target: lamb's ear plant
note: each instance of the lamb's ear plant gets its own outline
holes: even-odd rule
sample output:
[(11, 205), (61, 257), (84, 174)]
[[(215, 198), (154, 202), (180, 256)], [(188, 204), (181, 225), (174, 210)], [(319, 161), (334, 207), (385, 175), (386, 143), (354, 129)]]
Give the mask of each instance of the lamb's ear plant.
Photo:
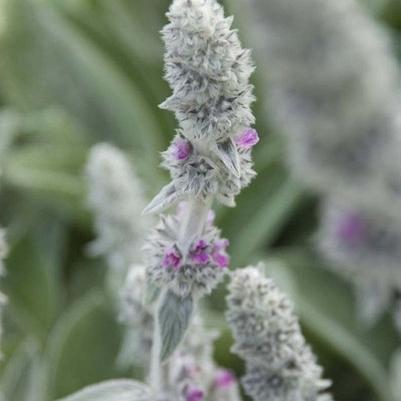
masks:
[(174, 0), (168, 13), (169, 23), (162, 32), (166, 48), (165, 59), (165, 77), (174, 93), (160, 107), (174, 111), (179, 124), (176, 136), (163, 156), (163, 165), (171, 173), (171, 180), (145, 209), (145, 213), (156, 213), (178, 204), (176, 214), (160, 216), (160, 222), (146, 243), (146, 261), (149, 286), (159, 288), (153, 359), (151, 374), (154, 386), (161, 386), (160, 364), (171, 355), (182, 339), (187, 329), (199, 298), (211, 292), (222, 281), (230, 262), (227, 253), (228, 241), (221, 237), (220, 230), (214, 225), (211, 207), (214, 199), (229, 206), (235, 206), (235, 198), (243, 188), (249, 184), (255, 173), (252, 169), (251, 149), (259, 140), (257, 132), (251, 128), (254, 118), (250, 107), (254, 99), (249, 79), (254, 69), (250, 56), (250, 51), (242, 49), (237, 33), (231, 28), (232, 18), (225, 18), (223, 8), (214, 0)]
[[(249, 80), (254, 69), (249, 50), (242, 49), (237, 33), (231, 26), (233, 18), (225, 18), (223, 9), (216, 0), (174, 0), (168, 13), (169, 23), (162, 31), (166, 47), (165, 62), (166, 79), (174, 93), (160, 106), (175, 112), (179, 126), (177, 133), (168, 149), (163, 154), (163, 166), (169, 170), (172, 179), (144, 210), (144, 214), (161, 213), (159, 222), (144, 243), (144, 262), (136, 261), (137, 247), (129, 241), (137, 241), (137, 208), (131, 208), (124, 196), (132, 193), (133, 180), (126, 174), (126, 166), (116, 152), (104, 146), (93, 150), (88, 172), (93, 185), (90, 200), (97, 212), (97, 229), (100, 237), (92, 248), (107, 257), (110, 267), (122, 268), (126, 273), (125, 283), (120, 288), (120, 318), (131, 325), (130, 352), (141, 350), (147, 372), (144, 376), (145, 385), (132, 381), (103, 383), (86, 389), (63, 401), (206, 401), (241, 401), (239, 385), (232, 372), (217, 365), (213, 357), (213, 343), (219, 333), (205, 326), (199, 309), (200, 299), (213, 291), (226, 275), (232, 275), (231, 293), (229, 300), (230, 309), (227, 316), (237, 342), (233, 350), (246, 359), (249, 372), (243, 381), (245, 391), (256, 401), (317, 401), (330, 400), (329, 396), (321, 394), (330, 383), (321, 379), (321, 370), (303, 337), (289, 302), (273, 284), (252, 268), (233, 274), (228, 273), (230, 261), (227, 251), (229, 244), (215, 225), (212, 205), (215, 200), (227, 206), (235, 206), (235, 198), (254, 176), (251, 152), (260, 139), (253, 127), (254, 119), (250, 106), (254, 100), (253, 87)], [(105, 154), (113, 155), (110, 160), (115, 160), (112, 175), (109, 162), (103, 163)], [(112, 176), (126, 181), (122, 186), (115, 185)]]

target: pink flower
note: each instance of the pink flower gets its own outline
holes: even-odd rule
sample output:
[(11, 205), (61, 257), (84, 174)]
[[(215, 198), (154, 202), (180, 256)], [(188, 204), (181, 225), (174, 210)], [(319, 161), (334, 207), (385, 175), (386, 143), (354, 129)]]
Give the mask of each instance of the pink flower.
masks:
[(227, 268), (229, 265), (230, 259), (226, 252), (226, 249), (229, 245), (229, 241), (225, 239), (221, 240), (215, 242), (213, 249), (212, 256), (213, 261), (221, 268)]
[(259, 142), (259, 136), (256, 130), (252, 129), (253, 128), (248, 128), (241, 134), (236, 138), (236, 143), (240, 149), (247, 150), (251, 149), (253, 147)]
[(233, 373), (227, 370), (223, 369), (219, 371), (218, 371), (215, 377), (214, 383), (216, 388), (221, 389), (227, 389), (234, 385), (236, 383), (236, 379)]
[(203, 400), (205, 395), (203, 391), (197, 387), (193, 386), (187, 386), (187, 388), (185, 390), (185, 397), (186, 401), (201, 401)]
[(188, 159), (192, 152), (192, 147), (190, 143), (190, 142), (183, 138), (176, 138), (172, 145), (172, 154), (175, 159), (179, 161), (183, 161)]
[(208, 253), (209, 244), (204, 240), (200, 240), (195, 243), (195, 245), (192, 250), (191, 253), (191, 260), (197, 264), (200, 265), (205, 265), (209, 262), (210, 258), (209, 251)]
[(182, 260), (181, 254), (179, 252), (175, 247), (171, 248), (166, 249), (162, 263), (163, 267), (166, 268), (172, 268), (176, 271), (180, 269)]

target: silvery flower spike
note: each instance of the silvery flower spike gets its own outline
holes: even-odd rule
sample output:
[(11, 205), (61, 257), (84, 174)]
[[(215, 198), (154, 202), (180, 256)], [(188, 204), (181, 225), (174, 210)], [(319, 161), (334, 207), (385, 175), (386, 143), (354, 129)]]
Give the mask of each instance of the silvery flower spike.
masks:
[(305, 341), (291, 303), (271, 279), (266, 279), (257, 268), (250, 267), (233, 272), (229, 289), (227, 319), (233, 332), (235, 343), (232, 350), (246, 361), (246, 374), (242, 381), (246, 393), (255, 401), (304, 401), (330, 399), (328, 395), (322, 395), (331, 382), (322, 379), (322, 370), (310, 348)]
[[(151, 368), (152, 384), (160, 388), (160, 360), (168, 359), (184, 337), (197, 301), (202, 296), (211, 292), (222, 280), (229, 265), (228, 247), (229, 243), (214, 224), (214, 215), (211, 209), (214, 198), (227, 206), (235, 206), (235, 196), (256, 176), (252, 166), (251, 151), (259, 140), (258, 133), (251, 127), (255, 120), (250, 108), (254, 100), (253, 87), (248, 81), (254, 69), (250, 56), (250, 51), (242, 48), (236, 31), (231, 28), (233, 18), (225, 18), (223, 9), (216, 0), (174, 0), (167, 14), (170, 23), (162, 30), (165, 47), (165, 77), (174, 93), (160, 106), (175, 113), (179, 126), (176, 134), (167, 150), (163, 154), (162, 166), (170, 172), (171, 180), (150, 203), (144, 210), (145, 214), (162, 212), (171, 207), (177, 207), (173, 214), (162, 215), (158, 224), (146, 242), (145, 249), (148, 283), (149, 288), (158, 289), (160, 293), (156, 302), (157, 315)], [(201, 395), (194, 389), (194, 398)]]
[(401, 185), (399, 176), (401, 152), (400, 97), (400, 77), (397, 62), (393, 54), (388, 34), (375, 23), (354, 0), (327, 1), (323, 0), (247, 0), (242, 3), (244, 7), (244, 13), (250, 16), (250, 26), (254, 32), (255, 44), (269, 67), (265, 74), (268, 82), (269, 104), (276, 122), (287, 135), (290, 155), (290, 164), (301, 181), (326, 194), (333, 192), (376, 205), (384, 204), (398, 216), (401, 210), (398, 202), (394, 202), (395, 195), (399, 198)]

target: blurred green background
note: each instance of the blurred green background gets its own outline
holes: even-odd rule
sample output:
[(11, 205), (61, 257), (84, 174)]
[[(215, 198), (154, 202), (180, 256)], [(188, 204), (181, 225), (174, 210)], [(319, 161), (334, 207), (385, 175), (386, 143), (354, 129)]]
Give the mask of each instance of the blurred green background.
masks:
[[(88, 384), (115, 377), (131, 377), (132, 373), (118, 370), (115, 363), (121, 337), (121, 327), (116, 323), (114, 307), (104, 287), (105, 264), (103, 260), (88, 258), (84, 249), (93, 238), (92, 217), (86, 205), (86, 188), (82, 170), (91, 145), (100, 141), (113, 143), (128, 152), (150, 198), (168, 178), (159, 167), (159, 155), (173, 135), (176, 124), (173, 114), (159, 110), (157, 106), (170, 92), (163, 78), (163, 49), (158, 33), (166, 21), (164, 15), (170, 0), (0, 0), (0, 147), (1, 191), (0, 223), (7, 229), (10, 246), (6, 275), (1, 285), (9, 299), (5, 322), (4, 359), (0, 366), (0, 387), (9, 401), (49, 401), (66, 395)], [(262, 139), (255, 153), (257, 180), (239, 196), (237, 209), (218, 209), (218, 223), (231, 244), (233, 266), (241, 266), (262, 260), (269, 261), (270, 271), (293, 298), (307, 337), (316, 351), (328, 377), (334, 379), (333, 391), (337, 401), (395, 401), (389, 378), (390, 359), (401, 340), (388, 316), (373, 328), (366, 328), (356, 320), (352, 290), (349, 285), (325, 269), (324, 264), (313, 251), (313, 235), (317, 226), (317, 198), (294, 181), (285, 167), (285, 145), (280, 133), (273, 131), (264, 108), (263, 78), (268, 66), (259, 64), (254, 78), (258, 100), (256, 105), (257, 127)], [(361, 0), (372, 17), (385, 24), (393, 37), (396, 51), (401, 55), (401, 1)], [(222, 326), (222, 338), (217, 342), (216, 356), (221, 363), (241, 371), (241, 363), (229, 353), (231, 340), (228, 331)], [(221, 322), (220, 315), (224, 307), (224, 288), (220, 288), (208, 302), (210, 323)], [(235, 21), (246, 47), (252, 47), (246, 28), (238, 15)], [(223, 1), (229, 13), (235, 13), (237, 0)]]

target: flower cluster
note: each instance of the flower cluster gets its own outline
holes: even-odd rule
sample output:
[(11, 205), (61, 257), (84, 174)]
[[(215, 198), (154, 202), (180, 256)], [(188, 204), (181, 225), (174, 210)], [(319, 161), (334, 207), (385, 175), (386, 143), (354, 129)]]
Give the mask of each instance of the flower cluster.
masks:
[(95, 214), (95, 224), (98, 237), (90, 246), (89, 250), (93, 255), (106, 257), (110, 268), (115, 276), (119, 276), (113, 286), (119, 288), (130, 265), (140, 262), (140, 251), (142, 247), (146, 231), (151, 223), (144, 218), (140, 218), (145, 202), (140, 183), (125, 155), (118, 149), (108, 144), (97, 144), (91, 150), (86, 169), (89, 187), (88, 203)]
[(243, 380), (244, 390), (256, 401), (267, 401), (297, 400), (304, 401), (315, 400), (322, 396), (322, 392), (329, 386), (330, 382), (321, 378), (322, 370), (317, 363), (314, 355), (305, 341), (291, 303), (285, 295), (281, 292), (273, 281), (264, 277), (257, 268), (250, 267), (233, 273), (229, 289), (227, 319), (233, 332), (235, 343), (233, 350), (246, 361), (247, 373)]
[(237, 33), (231, 28), (232, 18), (225, 18), (223, 10), (216, 0), (175, 0), (167, 15), (170, 22), (162, 31), (166, 47), (165, 59), (166, 79), (174, 92), (160, 107), (175, 112), (180, 128), (170, 147), (163, 155), (163, 166), (170, 171), (172, 180), (147, 207), (146, 212), (160, 212), (180, 200), (190, 197), (201, 197), (205, 200), (212, 197), (229, 206), (235, 206), (234, 199), (241, 189), (248, 185), (255, 174), (252, 168), (251, 149), (259, 140), (257, 132), (250, 127), (255, 122), (250, 107), (254, 99), (249, 79), (254, 69), (251, 60), (249, 50), (242, 49)]
[(213, 288), (221, 281), (229, 265), (229, 257), (226, 251), (229, 244), (228, 240), (220, 238), (220, 230), (213, 225), (213, 214), (210, 210), (204, 229), (192, 241), (181, 243), (179, 235), (180, 222), (188, 204), (180, 204), (175, 215), (162, 216), (159, 223), (150, 236), (145, 246), (148, 268), (147, 272), (149, 281), (160, 288), (168, 288), (181, 297), (186, 297), (189, 293), (198, 296), (210, 293)]
[(399, 76), (397, 63), (391, 52), (391, 48), (387, 35), (360, 8), (353, 0), (326, 1), (322, 0), (249, 0), (256, 28), (255, 41), (269, 61), (268, 73), (271, 97), (271, 105), (278, 122), (289, 136), (290, 163), (301, 180), (324, 193), (333, 191), (359, 200), (368, 199), (373, 204), (387, 203), (389, 207), (400, 211), (400, 207), (392, 202), (391, 196), (396, 192), (399, 167), (396, 154), (400, 155)]
[(168, 364), (168, 376), (166, 394), (168, 394), (167, 399), (177, 401), (240, 401), (238, 385), (237, 381), (233, 373), (216, 365), (213, 358), (213, 344), (219, 334), (215, 331), (206, 329), (202, 319), (197, 315), (189, 330), (188, 334), (178, 350), (173, 356)]

